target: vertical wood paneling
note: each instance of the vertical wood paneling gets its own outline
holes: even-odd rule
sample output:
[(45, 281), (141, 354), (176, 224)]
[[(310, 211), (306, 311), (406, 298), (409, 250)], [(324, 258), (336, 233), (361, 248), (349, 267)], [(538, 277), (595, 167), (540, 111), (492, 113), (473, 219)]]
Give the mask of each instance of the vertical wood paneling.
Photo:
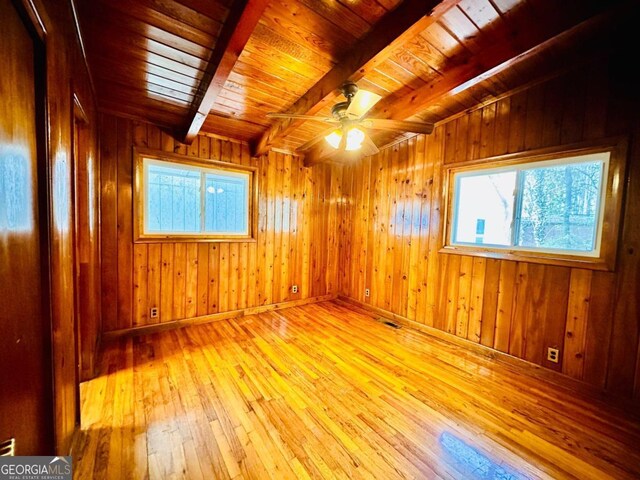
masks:
[(485, 277), (486, 271), (486, 259), (482, 258), (473, 258), (473, 271), (471, 279), (471, 285), (469, 305), (469, 316), (467, 338), (468, 339), (477, 343), (480, 341), (482, 329), (482, 316), (483, 310)]
[(208, 269), (208, 313), (211, 314), (219, 311), (219, 285), (220, 281), (227, 281), (221, 278), (219, 261), (220, 257), (219, 252), (219, 244), (209, 244)]
[(461, 258), (458, 285), (458, 297), (453, 303), (457, 307), (456, 324), (455, 332), (458, 337), (466, 338), (468, 334), (468, 329), (470, 309), (470, 300), (472, 279), (473, 259), (472, 257), (465, 256)]
[(578, 379), (582, 379), (584, 366), (584, 357), (587, 327), (589, 319), (589, 307), (592, 278), (592, 271), (587, 270), (573, 269), (571, 273), (570, 282), (570, 292), (569, 296), (565, 329), (564, 351), (563, 362), (563, 373)]
[[(302, 225), (303, 248), (303, 252), (310, 252), (311, 243), (310, 238), (312, 210), (312, 206), (313, 190), (310, 182), (311, 170), (305, 168), (301, 186), (303, 191), (303, 215), (301, 215)], [(300, 269), (301, 281), (301, 293), (303, 298), (311, 296), (310, 289), (310, 271), (312, 267), (309, 254), (304, 254), (302, 261), (302, 268)]]
[(197, 303), (196, 316), (202, 316), (208, 314), (209, 306), (209, 245), (205, 243), (199, 243), (197, 246)]
[[(640, 395), (639, 313), (640, 281), (638, 274), (640, 231), (636, 226), (640, 200), (640, 142), (633, 142), (626, 196), (626, 208), (616, 272), (612, 273), (438, 253), (441, 247), (444, 174), (446, 165), (490, 156), (601, 138), (608, 136), (637, 134), (640, 127), (628, 121), (634, 117), (634, 105), (624, 94), (632, 89), (625, 77), (613, 81), (605, 67), (593, 65), (560, 76), (491, 103), (437, 126), (431, 136), (419, 136), (382, 149), (377, 155), (341, 170), (345, 207), (341, 209), (340, 293), (390, 312), (467, 339), (623, 395)], [(557, 364), (547, 360), (548, 347), (560, 348), (561, 359)], [(371, 299), (362, 298), (364, 285), (371, 289)], [(366, 181), (369, 164), (370, 180)]]
[(498, 308), (499, 283), (501, 262), (494, 259), (487, 259), (486, 264), (485, 278), (483, 288), (482, 296), (483, 306), (481, 314), (481, 325), (480, 344), (490, 347), (494, 347), (496, 323)]
[(441, 178), (444, 144), (442, 136), (442, 128), (436, 128), (432, 138), (429, 139), (427, 152), (428, 164), (433, 166), (432, 186), (430, 200), (430, 215), (428, 235), (429, 235), (429, 252), (426, 290), (427, 300), (426, 324), (429, 326), (436, 326), (440, 317), (437, 307), (438, 283), (440, 280), (440, 267), (439, 256), (437, 252), (441, 242), (440, 235), (441, 216), (440, 218), (442, 178)]
[(339, 239), (339, 235), (338, 230), (339, 226), (338, 217), (338, 200), (342, 195), (340, 178), (332, 174), (331, 169), (327, 169), (328, 178), (330, 182), (330, 186), (327, 192), (328, 199), (327, 226), (327, 230), (325, 234), (328, 240), (326, 246), (325, 279), (325, 292), (337, 292), (338, 273)]
[(103, 115), (101, 119), (101, 169), (100, 176), (101, 184), (100, 205), (101, 215), (100, 227), (101, 231), (101, 241), (102, 259), (101, 263), (102, 303), (102, 327), (105, 331), (117, 329), (119, 325), (117, 308), (118, 300), (118, 260), (117, 255), (106, 255), (105, 252), (117, 252), (117, 173), (118, 169), (117, 132), (117, 118)]
[(607, 374), (609, 350), (611, 339), (612, 320), (615, 298), (615, 285), (616, 275), (608, 272), (594, 272), (592, 278), (588, 315), (591, 321), (587, 323), (587, 331), (585, 337), (584, 372), (583, 379), (589, 383), (604, 388)]
[[(173, 296), (174, 278), (174, 257), (175, 245), (172, 243), (165, 243), (161, 245), (160, 291), (160, 308), (159, 315), (162, 322), (167, 322), (175, 319), (173, 310), (174, 300)], [(126, 318), (121, 320), (125, 326)]]
[(197, 311), (198, 307), (198, 244), (194, 243), (186, 244), (186, 268), (185, 303), (185, 318), (192, 318), (198, 315)]
[(282, 212), (281, 229), (282, 233), (280, 249), (280, 276), (281, 280), (280, 285), (279, 301), (288, 301), (291, 284), (289, 266), (291, 258), (290, 243), (290, 234), (291, 228), (290, 221), (291, 199), (291, 156), (282, 154), (283, 161), (281, 177), (282, 181), (282, 204), (281, 208)]
[(511, 329), (514, 292), (517, 264), (514, 262), (506, 261), (501, 263), (498, 285), (497, 312), (496, 317), (494, 339), (494, 348), (505, 353), (509, 351), (509, 345)]
[(239, 298), (241, 292), (239, 278), (240, 271), (239, 260), (239, 253), (240, 251), (238, 243), (231, 243), (229, 246), (229, 278), (228, 305), (227, 310), (238, 310)]
[(148, 246), (143, 244), (134, 245), (134, 253), (133, 286), (134, 290), (133, 297), (133, 325), (135, 326), (147, 324), (148, 320), (148, 293), (147, 289), (148, 283)]
[[(148, 309), (161, 307), (160, 298), (161, 300), (161, 283), (162, 259), (161, 244), (150, 244), (148, 247), (148, 257), (147, 288), (148, 298), (147, 307)], [(159, 316), (153, 319), (149, 317), (149, 323), (157, 323), (161, 320)]]
[[(548, 368), (560, 371), (562, 370), (562, 354), (564, 346), (564, 338), (566, 317), (571, 269), (563, 267), (551, 266), (546, 266), (545, 270), (547, 277), (543, 279), (546, 292), (544, 296), (545, 300), (544, 309), (544, 332), (543, 355), (542, 365)], [(554, 347), (559, 349), (561, 353), (560, 359), (558, 363), (554, 363), (547, 360), (546, 351), (547, 347)]]
[(131, 221), (132, 207), (132, 151), (131, 146), (133, 141), (132, 134), (132, 124), (129, 120), (117, 119), (118, 140), (117, 147), (118, 162), (117, 167), (117, 217), (118, 279), (117, 289), (118, 293), (118, 301), (117, 306), (118, 320), (129, 319), (125, 327), (129, 329), (132, 325), (132, 308), (133, 282), (132, 275), (133, 247), (132, 240), (133, 225)]
[(218, 311), (224, 312), (230, 310), (229, 300), (230, 284), (230, 245), (227, 243), (220, 243), (218, 250), (219, 254), (218, 261), (219, 262), (218, 271), (219, 280), (218, 285)]
[(173, 271), (174, 275), (173, 282), (173, 291), (171, 295), (173, 302), (173, 310), (172, 319), (176, 319), (185, 318), (185, 310), (186, 274), (186, 243), (176, 243), (174, 247), (174, 266)]
[(492, 152), (493, 155), (501, 155), (507, 153), (509, 150), (509, 133), (510, 125), (509, 121), (510, 117), (511, 101), (511, 96), (498, 101), (496, 105), (495, 130), (493, 139)]
[(416, 320), (417, 301), (420, 282), (420, 274), (423, 270), (415, 267), (419, 264), (421, 237), (420, 233), (422, 226), (421, 218), (422, 202), (422, 184), (424, 171), (425, 169), (423, 151), (424, 147), (424, 136), (412, 138), (409, 147), (410, 153), (413, 157), (410, 179), (411, 184), (408, 191), (408, 206), (410, 210), (410, 234), (408, 238), (409, 247), (407, 267), (408, 285), (406, 313), (407, 319)]
[(281, 302), (282, 270), (283, 258), (285, 254), (282, 249), (283, 229), (283, 209), (284, 183), (282, 180), (284, 177), (284, 154), (280, 153), (276, 153), (275, 158), (275, 167), (274, 171), (275, 179), (273, 193), (274, 197), (273, 220), (274, 239), (273, 244), (273, 254), (274, 258), (273, 265), (273, 303)]
[(398, 224), (398, 193), (401, 174), (399, 164), (399, 146), (396, 145), (391, 148), (390, 162), (392, 175), (391, 177), (389, 197), (390, 197), (389, 228), (387, 236), (387, 254), (385, 260), (385, 272), (386, 276), (385, 281), (384, 295), (385, 299), (385, 308), (392, 311), (394, 303), (394, 298), (398, 300), (399, 295), (394, 295), (397, 284), (394, 286), (396, 273), (397, 253), (399, 249), (398, 242), (398, 231), (400, 227)]
[[(513, 300), (513, 308), (509, 332), (509, 347), (508, 352), (512, 355), (522, 358), (524, 357), (526, 337), (525, 337), (527, 330), (535, 324), (536, 309), (540, 307), (541, 300), (540, 283), (536, 276), (544, 272), (544, 266), (534, 265), (530, 265), (526, 263), (517, 263), (515, 275), (515, 290)], [(531, 280), (529, 274), (529, 268), (531, 268)]]
[[(104, 332), (201, 316), (337, 292), (339, 241), (338, 232), (339, 222), (338, 215), (342, 178), (331, 174), (330, 167), (305, 168), (300, 157), (273, 152), (260, 158), (251, 158), (246, 144), (200, 135), (191, 146), (179, 144), (172, 137), (155, 126), (103, 115), (101, 172), (104, 180), (101, 186), (103, 267), (103, 290)], [(132, 243), (132, 191), (133, 173), (132, 152), (135, 145), (198, 157), (257, 167), (258, 195), (258, 228), (256, 242), (193, 243), (189, 242)], [(149, 318), (152, 307), (159, 308), (159, 318)], [(298, 284), (298, 293), (293, 295), (290, 288)]]
[[(429, 251), (430, 203), (433, 197), (432, 187), (433, 183), (433, 162), (429, 160), (426, 152), (429, 145), (429, 140), (423, 136), (419, 136), (416, 145), (416, 164), (421, 172), (420, 180), (416, 194), (416, 199), (419, 203), (419, 215), (418, 222), (414, 222), (414, 227), (418, 230), (413, 236), (417, 235), (419, 243), (418, 248), (418, 255), (416, 261), (411, 263), (411, 271), (417, 279), (415, 318), (419, 323), (427, 323), (427, 305), (428, 279)], [(415, 268), (420, 264), (423, 268)]]
[[(640, 218), (640, 141), (632, 141), (631, 158), (628, 164), (629, 178), (627, 185), (625, 207), (625, 220), (619, 246), (618, 261), (611, 342), (607, 383), (607, 388), (621, 395), (635, 395), (635, 399), (640, 399), (640, 384), (638, 358), (640, 331), (640, 231), (637, 219)], [(638, 101), (632, 110), (632, 105), (627, 105), (630, 116), (635, 119), (635, 134), (640, 136), (640, 124), (637, 119)], [(631, 359), (635, 354), (636, 360)]]

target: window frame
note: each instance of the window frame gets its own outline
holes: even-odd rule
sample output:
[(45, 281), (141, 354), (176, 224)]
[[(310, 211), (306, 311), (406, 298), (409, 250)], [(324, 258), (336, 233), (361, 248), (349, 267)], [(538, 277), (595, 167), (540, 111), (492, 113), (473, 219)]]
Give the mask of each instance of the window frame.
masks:
[[(445, 167), (443, 188), (444, 218), (440, 253), (476, 256), (499, 259), (609, 271), (615, 270), (616, 257), (620, 230), (624, 183), (627, 157), (627, 137), (616, 137), (596, 142), (589, 142), (527, 151), (449, 164)], [(510, 167), (530, 164), (534, 169), (537, 162), (552, 162), (562, 165), (562, 159), (598, 153), (609, 153), (610, 155), (602, 186), (604, 195), (600, 199), (600, 231), (595, 233), (599, 243), (599, 255), (582, 255), (547, 249), (538, 250), (525, 247), (504, 246), (506, 247), (458, 243), (453, 242), (455, 211), (453, 213), (456, 180), (456, 174), (487, 171), (501, 169), (510, 171)]]
[[(255, 242), (257, 230), (258, 178), (256, 167), (234, 164), (217, 160), (203, 160), (195, 157), (143, 148), (133, 148), (134, 168), (133, 194), (134, 230), (134, 242), (138, 243), (171, 242)], [(157, 162), (164, 162), (181, 165), (199, 170), (214, 170), (245, 174), (249, 175), (248, 196), (248, 234), (228, 234), (194, 233), (190, 232), (184, 233), (145, 233), (145, 226), (145, 194), (144, 162), (145, 158)]]

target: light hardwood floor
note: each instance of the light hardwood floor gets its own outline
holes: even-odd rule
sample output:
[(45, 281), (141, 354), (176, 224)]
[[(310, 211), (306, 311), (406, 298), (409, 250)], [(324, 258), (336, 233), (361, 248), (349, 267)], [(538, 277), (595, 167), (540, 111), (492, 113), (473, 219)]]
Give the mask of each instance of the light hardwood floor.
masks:
[(569, 390), (527, 376), (518, 367), (501, 363), (407, 328), (396, 330), (359, 311), (327, 302), (134, 338), (122, 338), (105, 346), (99, 377), (82, 385), (82, 428), (74, 447), (75, 479), (248, 478), (450, 478), (495, 479), (538, 478), (640, 478), (640, 422), (625, 413)]

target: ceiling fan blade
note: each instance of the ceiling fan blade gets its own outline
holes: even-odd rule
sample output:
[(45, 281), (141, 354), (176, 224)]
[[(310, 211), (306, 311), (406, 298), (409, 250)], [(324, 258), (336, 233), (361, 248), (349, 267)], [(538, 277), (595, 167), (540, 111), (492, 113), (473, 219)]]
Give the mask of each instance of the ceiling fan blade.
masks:
[(345, 113), (351, 117), (360, 118), (367, 112), (382, 98), (381, 96), (372, 92), (364, 90), (358, 90), (354, 97), (353, 97), (349, 106)]
[(324, 138), (335, 130), (335, 127), (331, 127), (311, 139), (297, 148), (296, 149), (297, 152), (304, 152), (308, 150), (321, 141), (325, 139)]
[(379, 151), (378, 147), (375, 144), (368, 134), (365, 134), (365, 138), (363, 141), (361, 148), (361, 152), (363, 156), (369, 156), (377, 154)]
[(328, 117), (324, 117), (309, 115), (304, 115), (292, 114), (272, 112), (265, 115), (269, 118), (288, 118), (304, 120), (309, 120), (321, 122), (338, 124), (339, 122), (332, 118)]
[(363, 121), (362, 125), (368, 128), (380, 130), (389, 130), (409, 132), (417, 133), (430, 134), (433, 130), (434, 126), (432, 123), (394, 120), (369, 118)]

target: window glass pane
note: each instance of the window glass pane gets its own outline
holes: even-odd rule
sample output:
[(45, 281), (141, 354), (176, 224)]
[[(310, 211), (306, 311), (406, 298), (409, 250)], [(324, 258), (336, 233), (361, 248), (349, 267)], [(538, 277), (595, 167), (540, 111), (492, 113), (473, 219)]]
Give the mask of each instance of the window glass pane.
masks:
[(248, 202), (249, 198), (248, 185), (248, 175), (205, 174), (205, 232), (236, 234), (248, 234)]
[(599, 209), (599, 201), (604, 163), (600, 161), (528, 169), (521, 172), (521, 184), (522, 198), (520, 216), (520, 225), (517, 237), (517, 246), (580, 251), (591, 251), (595, 249)]
[(199, 171), (155, 164), (147, 164), (147, 202), (146, 225), (148, 232), (191, 233), (200, 231), (200, 193), (201, 175)]
[(456, 197), (454, 223), (454, 243), (466, 243), (496, 245), (502, 245), (506, 246), (511, 244), (514, 201), (514, 193), (516, 181), (516, 172), (496, 172), (488, 174), (456, 177)]

